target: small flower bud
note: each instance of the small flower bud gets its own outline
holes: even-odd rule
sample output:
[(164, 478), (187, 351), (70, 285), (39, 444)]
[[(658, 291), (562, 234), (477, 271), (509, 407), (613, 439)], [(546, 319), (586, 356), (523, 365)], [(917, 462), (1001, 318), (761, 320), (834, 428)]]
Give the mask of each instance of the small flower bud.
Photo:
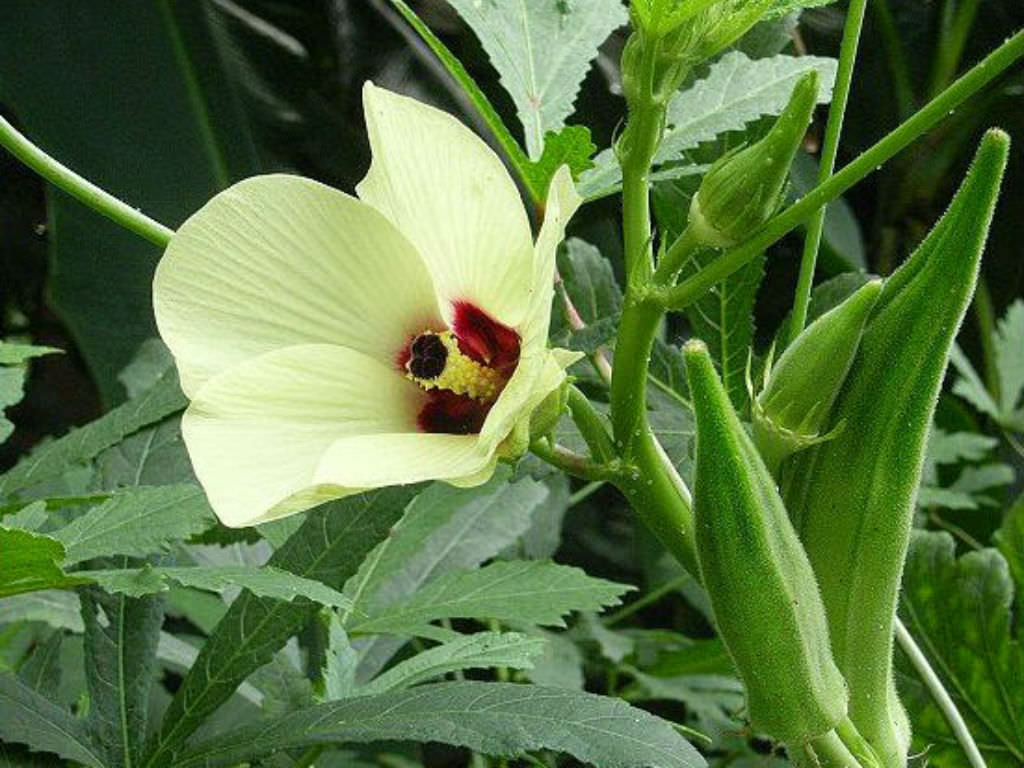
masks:
[(774, 481), (735, 412), (703, 342), (690, 341), (683, 351), (697, 427), (694, 505), (696, 547), (702, 579), (710, 597), (716, 625), (744, 683), (752, 726), (790, 745), (801, 745), (829, 731), (846, 716), (847, 698), (846, 684), (833, 659), (825, 611), (812, 568), (794, 529)]
[(882, 280), (873, 280), (864, 285), (836, 307), (819, 317), (794, 340), (773, 367), (769, 361), (765, 374), (765, 387), (752, 403), (753, 438), (768, 467), (775, 473), (781, 462), (791, 454), (829, 438), (834, 433), (826, 433), (830, 413), (854, 359), (864, 327), (882, 289)]
[(810, 71), (797, 82), (788, 105), (767, 135), (752, 146), (721, 158), (707, 173), (692, 200), (689, 215), (689, 224), (700, 242), (708, 247), (723, 248), (731, 247), (749, 238), (768, 221), (782, 202), (784, 186), (797, 150), (804, 136), (817, 100), (818, 80), (816, 71)]

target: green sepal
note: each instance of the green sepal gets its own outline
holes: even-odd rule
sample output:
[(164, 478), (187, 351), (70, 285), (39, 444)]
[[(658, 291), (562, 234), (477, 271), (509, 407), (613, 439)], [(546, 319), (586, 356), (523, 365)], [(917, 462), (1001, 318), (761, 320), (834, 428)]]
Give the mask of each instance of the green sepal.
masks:
[(887, 767), (905, 764), (910, 728), (896, 694), (892, 676), (892, 637), (896, 604), (928, 434), (952, 344), (973, 293), (983, 247), (995, 205), (1009, 147), (1007, 134), (993, 130), (985, 134), (970, 170), (947, 212), (905, 264), (886, 281), (865, 331), (846, 382), (833, 409), (833, 418), (847, 422), (843, 435), (792, 457), (783, 470), (784, 497), (816, 573), (828, 616), (835, 658), (850, 688), (850, 718)]
[(835, 430), (828, 432), (832, 408), (853, 362), (865, 324), (882, 291), (882, 280), (873, 280), (859, 289), (839, 305), (820, 317), (801, 333), (784, 352), (775, 365), (767, 364), (764, 389), (752, 402), (753, 439), (767, 465), (775, 475), (781, 462), (790, 455), (838, 434)]
[(729, 248), (750, 238), (776, 213), (782, 201), (785, 184), (796, 153), (803, 139), (817, 101), (818, 75), (813, 69), (798, 81), (787, 106), (766, 136), (751, 146), (722, 158), (708, 171), (691, 202), (688, 224), (697, 240), (703, 245), (716, 248)]
[(749, 714), (753, 727), (791, 745), (802, 745), (830, 731), (846, 716), (847, 698), (845, 682), (832, 658), (825, 612), (810, 563), (798, 539), (773, 478), (739, 420), (702, 341), (690, 341), (683, 349), (687, 377), (697, 424), (696, 477), (693, 500), (697, 554), (703, 583), (710, 597), (717, 627), (746, 687)]
[(531, 415), (529, 425), (529, 436), (531, 441), (535, 439), (549, 436), (554, 430), (563, 415), (567, 413), (567, 406), (571, 381), (568, 376), (559, 387), (548, 394)]

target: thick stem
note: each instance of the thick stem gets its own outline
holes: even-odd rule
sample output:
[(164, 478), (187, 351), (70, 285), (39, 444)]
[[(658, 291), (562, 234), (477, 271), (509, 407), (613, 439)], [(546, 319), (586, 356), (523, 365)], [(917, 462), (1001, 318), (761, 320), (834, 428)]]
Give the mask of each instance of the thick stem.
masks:
[[(827, 181), (833, 173), (851, 85), (867, 0), (852, 0), (848, 8), (837, 73), (821, 157), (817, 183), (821, 185)], [(805, 326), (813, 279), (824, 226), (826, 210), (823, 206), (813, 216), (808, 224), (789, 332), (789, 344), (793, 341)]]
[(118, 224), (160, 247), (166, 247), (174, 232), (80, 176), (47, 154), (14, 128), (8, 121), (0, 117), (0, 143), (19, 160), (47, 181), (90, 208)]
[[(1019, 31), (909, 119), (850, 163), (824, 183), (817, 186), (799, 201), (771, 220), (759, 234), (744, 244), (725, 253), (696, 275), (671, 289), (656, 291), (654, 298), (672, 309), (681, 309), (697, 300), (711, 287), (735, 272), (805, 220), (817, 209), (836, 198), (876, 169), (942, 120), (953, 110), (1007, 69), (1024, 55), (1024, 31)], [(674, 243), (668, 254), (676, 247)]]

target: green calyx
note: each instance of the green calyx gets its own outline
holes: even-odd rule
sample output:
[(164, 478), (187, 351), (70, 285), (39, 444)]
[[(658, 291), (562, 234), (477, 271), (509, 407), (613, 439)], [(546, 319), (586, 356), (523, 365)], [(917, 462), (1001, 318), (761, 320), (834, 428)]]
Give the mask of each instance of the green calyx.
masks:
[(853, 362), (865, 324), (882, 291), (882, 280), (872, 280), (806, 328), (786, 350), (774, 366), (769, 362), (766, 367), (764, 390), (752, 400), (753, 439), (766, 463), (774, 475), (783, 460), (792, 454), (834, 436), (837, 432), (829, 432), (832, 408)]
[(1009, 140), (1003, 132), (991, 130), (983, 139), (972, 166), (949, 209), (907, 262), (887, 279), (866, 326), (850, 371), (832, 410), (834, 419), (846, 421), (846, 429), (837, 437), (791, 458), (781, 473), (784, 498), (816, 574), (827, 614), (835, 659), (850, 688), (850, 719), (885, 766), (903, 766), (910, 737), (907, 719), (896, 695), (892, 671), (893, 624), (927, 438), (951, 347), (974, 290), (984, 244), (1006, 162)]
[(708, 171), (691, 203), (688, 223), (698, 241), (708, 247), (729, 248), (749, 239), (774, 215), (782, 201), (785, 184), (795, 155), (803, 139), (817, 100), (818, 90), (818, 75), (811, 70), (798, 81), (787, 106), (766, 136), (752, 146), (722, 158)]
[(698, 559), (703, 582), (711, 600), (718, 629), (746, 686), (750, 719), (755, 728), (797, 747), (831, 731), (846, 716), (847, 696), (844, 680), (832, 657), (825, 612), (811, 565), (798, 539), (772, 477), (735, 413), (703, 342), (690, 341), (682, 350), (697, 424), (696, 477), (693, 501)]

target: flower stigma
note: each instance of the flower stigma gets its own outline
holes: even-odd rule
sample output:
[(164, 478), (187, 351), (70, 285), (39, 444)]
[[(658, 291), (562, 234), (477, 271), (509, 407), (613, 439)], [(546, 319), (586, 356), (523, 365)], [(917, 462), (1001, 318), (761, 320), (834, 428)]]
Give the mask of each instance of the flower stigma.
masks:
[(414, 382), (429, 395), (417, 418), (419, 429), (429, 433), (474, 434), (480, 431), (488, 413), (514, 372), (519, 356), (519, 335), (512, 329), (496, 321), (468, 302), (458, 302), (455, 306), (454, 330), (425, 330), (413, 338), (399, 355), (398, 362), (408, 379)]

